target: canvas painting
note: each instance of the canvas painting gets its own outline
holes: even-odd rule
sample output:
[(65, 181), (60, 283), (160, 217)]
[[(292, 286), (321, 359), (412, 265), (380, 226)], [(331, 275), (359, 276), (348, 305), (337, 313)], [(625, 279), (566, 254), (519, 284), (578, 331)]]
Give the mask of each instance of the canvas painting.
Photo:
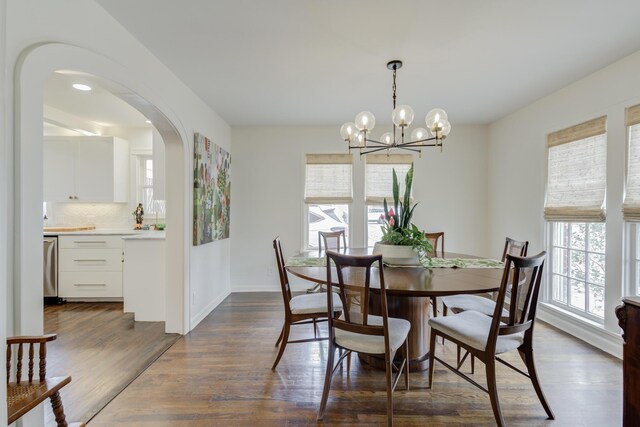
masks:
[(222, 239), (229, 238), (230, 232), (230, 180), (229, 176), (230, 162), (230, 155), (227, 151), (213, 143), (210, 139), (199, 133), (195, 133), (194, 138), (194, 212), (193, 245), (199, 245)]

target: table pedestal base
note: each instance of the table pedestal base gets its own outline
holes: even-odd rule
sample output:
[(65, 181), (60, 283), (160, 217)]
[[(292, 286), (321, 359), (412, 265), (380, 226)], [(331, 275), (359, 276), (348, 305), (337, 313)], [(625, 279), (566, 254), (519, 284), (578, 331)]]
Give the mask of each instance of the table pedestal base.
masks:
[[(430, 298), (426, 297), (420, 297), (398, 296), (387, 294), (387, 304), (389, 317), (402, 318), (408, 320), (411, 324), (411, 329), (408, 334), (409, 346), (409, 361), (410, 371), (422, 371), (428, 369), (428, 353), (429, 349), (428, 330), (428, 326), (427, 322), (429, 318), (430, 308)], [(382, 359), (376, 356), (360, 355), (361, 361), (377, 368), (381, 369), (385, 369), (384, 356)], [(380, 296), (371, 292), (370, 299), (370, 314), (376, 315), (380, 315)], [(398, 349), (396, 359), (401, 357), (402, 349)]]

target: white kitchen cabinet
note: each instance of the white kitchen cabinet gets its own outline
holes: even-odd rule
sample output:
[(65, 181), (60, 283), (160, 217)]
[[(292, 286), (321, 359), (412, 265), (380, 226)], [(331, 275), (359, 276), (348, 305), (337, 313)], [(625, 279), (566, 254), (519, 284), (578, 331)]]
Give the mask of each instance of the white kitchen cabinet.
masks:
[(127, 141), (114, 137), (81, 137), (44, 137), (44, 201), (53, 202), (128, 202), (129, 162), (129, 151)]
[(63, 298), (84, 299), (104, 299), (119, 300), (123, 297), (122, 288), (122, 278), (123, 246), (122, 235), (66, 235), (59, 237), (59, 296)]

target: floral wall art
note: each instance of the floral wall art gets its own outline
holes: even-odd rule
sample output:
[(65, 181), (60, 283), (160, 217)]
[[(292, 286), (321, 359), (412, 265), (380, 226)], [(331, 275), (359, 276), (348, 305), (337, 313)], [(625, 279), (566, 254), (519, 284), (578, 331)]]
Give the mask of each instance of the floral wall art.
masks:
[(195, 133), (194, 138), (194, 212), (193, 245), (199, 245), (222, 239), (229, 238), (230, 230), (230, 180), (229, 176), (230, 160), (230, 155), (227, 151), (213, 143), (210, 139), (199, 133)]

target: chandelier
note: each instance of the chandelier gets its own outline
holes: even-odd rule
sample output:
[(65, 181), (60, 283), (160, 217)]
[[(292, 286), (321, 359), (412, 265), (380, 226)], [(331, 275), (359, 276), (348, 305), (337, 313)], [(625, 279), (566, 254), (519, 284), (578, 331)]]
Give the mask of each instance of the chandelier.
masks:
[(341, 137), (348, 143), (349, 150), (358, 149), (361, 155), (392, 149), (403, 149), (419, 153), (423, 147), (439, 147), (442, 151), (442, 142), (450, 132), (451, 128), (446, 112), (439, 108), (432, 109), (425, 117), (426, 128), (418, 127), (412, 131), (406, 142), (405, 137), (408, 131), (407, 127), (413, 122), (414, 116), (413, 109), (407, 105), (396, 106), (396, 73), (403, 65), (402, 61), (393, 60), (387, 63), (387, 68), (393, 71), (393, 106), (392, 117), (393, 127), (392, 132), (383, 133), (378, 141), (369, 136), (375, 125), (375, 117), (371, 112), (367, 111), (360, 112), (355, 118), (355, 122), (348, 122), (342, 125), (340, 132)]

